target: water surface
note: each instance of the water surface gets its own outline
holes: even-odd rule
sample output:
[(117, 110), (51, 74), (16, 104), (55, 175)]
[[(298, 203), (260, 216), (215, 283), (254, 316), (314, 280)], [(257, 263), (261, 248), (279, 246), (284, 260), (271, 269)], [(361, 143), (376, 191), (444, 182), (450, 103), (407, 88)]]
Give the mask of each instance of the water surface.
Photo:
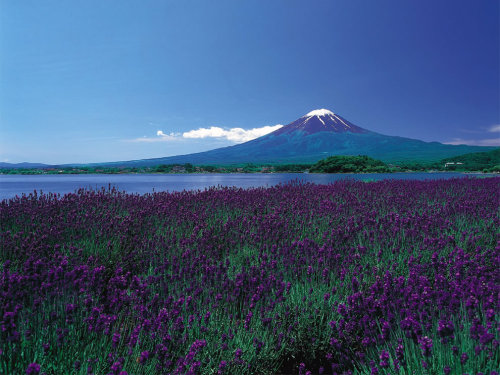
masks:
[(167, 191), (200, 190), (213, 186), (232, 186), (244, 188), (272, 186), (294, 180), (298, 180), (320, 184), (325, 184), (344, 179), (350, 179), (366, 181), (375, 181), (387, 179), (405, 180), (410, 179), (424, 180), (429, 179), (463, 178), (473, 176), (487, 176), (489, 175), (452, 172), (438, 172), (434, 173), (424, 172), (422, 173), (394, 173), (354, 174), (319, 174), (297, 173), (274, 173), (270, 174), (256, 173), (247, 174), (243, 173), (225, 174), (114, 174), (38, 175), (0, 175), (0, 199), (4, 199), (31, 193), (35, 190), (62, 194), (73, 192), (80, 188), (87, 188), (96, 189), (112, 187), (131, 193), (150, 193), (154, 191)]

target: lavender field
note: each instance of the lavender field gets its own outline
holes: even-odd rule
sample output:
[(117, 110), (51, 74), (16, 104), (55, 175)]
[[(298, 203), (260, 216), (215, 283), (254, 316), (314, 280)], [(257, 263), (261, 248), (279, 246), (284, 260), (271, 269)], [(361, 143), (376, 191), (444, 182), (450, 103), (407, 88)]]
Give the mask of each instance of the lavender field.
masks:
[(242, 189), (220, 187), (195, 192), (128, 194), (111, 189), (96, 191), (82, 190), (64, 196), (37, 193), (0, 202), (0, 374), (10, 374), (443, 374), (498, 374), (500, 359), (499, 338), (500, 270), (500, 177), (426, 181), (336, 182), (326, 186), (295, 182), (268, 188)]

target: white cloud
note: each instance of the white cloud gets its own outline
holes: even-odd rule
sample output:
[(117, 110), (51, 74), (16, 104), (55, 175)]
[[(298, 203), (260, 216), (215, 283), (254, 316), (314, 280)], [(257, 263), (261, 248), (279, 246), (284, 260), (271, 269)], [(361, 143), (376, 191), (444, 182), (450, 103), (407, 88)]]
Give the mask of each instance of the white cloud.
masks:
[(183, 138), (222, 138), (238, 143), (246, 142), (270, 133), (281, 128), (283, 125), (279, 124), (272, 126), (267, 126), (246, 130), (242, 128), (231, 128), (227, 130), (222, 128), (213, 126), (209, 128), (201, 128), (182, 133)]
[(182, 138), (180, 133), (175, 133), (171, 132), (170, 134), (166, 134), (162, 131), (158, 129), (157, 133), (157, 137), (149, 137), (145, 136), (140, 138), (131, 139), (126, 141), (133, 142), (147, 142), (145, 143), (152, 142), (174, 141)]
[(181, 134), (180, 133), (176, 133), (172, 132), (169, 134), (165, 134), (163, 131), (159, 130), (157, 132), (157, 136), (161, 137), (161, 139), (166, 140), (168, 139), (169, 140), (175, 139), (180, 137)]
[(494, 125), (489, 128), (489, 132), (500, 132), (500, 124), (495, 124), (497, 125)]
[(125, 141), (132, 142), (153, 142), (176, 141), (187, 139), (204, 139), (208, 138), (223, 139), (236, 143), (243, 143), (265, 135), (274, 131), (284, 126), (279, 124), (272, 126), (263, 126), (263, 127), (246, 130), (242, 128), (234, 128), (226, 129), (219, 127), (213, 126), (209, 128), (200, 128), (195, 130), (191, 130), (183, 133), (176, 133), (172, 132), (168, 134), (159, 129), (156, 133), (156, 137), (150, 137), (146, 136)]
[[(499, 147), (500, 145), (500, 138), (481, 139), (473, 140), (467, 139), (469, 140), (459, 138), (455, 138), (450, 141), (446, 142), (444, 142), (445, 144), (456, 145), (462, 145), (487, 146), (494, 146)], [(500, 130), (491, 130), (489, 131), (495, 132), (500, 131)]]

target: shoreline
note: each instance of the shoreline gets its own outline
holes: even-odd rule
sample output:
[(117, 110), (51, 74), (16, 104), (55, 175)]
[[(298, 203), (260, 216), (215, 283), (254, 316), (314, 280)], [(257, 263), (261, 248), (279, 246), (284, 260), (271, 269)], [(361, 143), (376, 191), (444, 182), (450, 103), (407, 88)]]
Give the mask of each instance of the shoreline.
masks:
[(4, 173), (0, 172), (0, 176), (33, 176), (40, 175), (44, 176), (57, 175), (244, 175), (255, 174), (268, 175), (291, 174), (305, 174), (326, 175), (337, 174), (348, 175), (371, 174), (392, 174), (403, 173), (407, 174), (416, 173), (452, 173), (475, 174), (485, 174), (500, 175), (500, 172), (469, 171), (453, 170), (405, 170), (403, 171), (369, 172), (344, 172), (326, 173), (293, 171), (285, 172), (262, 172), (260, 171), (252, 172), (173, 172), (162, 173), (162, 172), (101, 172), (81, 173), (61, 172), (45, 173)]

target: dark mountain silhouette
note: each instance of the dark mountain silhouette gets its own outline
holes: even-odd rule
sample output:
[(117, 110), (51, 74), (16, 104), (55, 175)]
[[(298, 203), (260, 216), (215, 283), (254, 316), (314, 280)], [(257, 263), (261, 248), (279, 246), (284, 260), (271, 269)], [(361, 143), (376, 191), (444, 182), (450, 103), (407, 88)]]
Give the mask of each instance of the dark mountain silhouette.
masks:
[(16, 169), (27, 168), (48, 168), (53, 166), (51, 165), (39, 163), (31, 163), (27, 162), (17, 163), (13, 163), (1, 162), (0, 164), (0, 168)]
[(437, 160), (472, 152), (488, 151), (496, 147), (485, 147), (461, 145), (447, 145), (437, 142), (427, 142), (403, 137), (383, 135), (360, 127), (352, 123), (340, 116), (328, 110), (322, 109), (313, 111), (269, 134), (241, 144), (198, 153), (160, 158), (120, 162), (106, 163), (106, 165), (148, 166), (148, 165), (189, 163), (196, 164), (219, 164), (258, 163), (312, 163), (332, 155), (365, 155), (388, 162), (394, 162), (412, 160), (418, 161)]

